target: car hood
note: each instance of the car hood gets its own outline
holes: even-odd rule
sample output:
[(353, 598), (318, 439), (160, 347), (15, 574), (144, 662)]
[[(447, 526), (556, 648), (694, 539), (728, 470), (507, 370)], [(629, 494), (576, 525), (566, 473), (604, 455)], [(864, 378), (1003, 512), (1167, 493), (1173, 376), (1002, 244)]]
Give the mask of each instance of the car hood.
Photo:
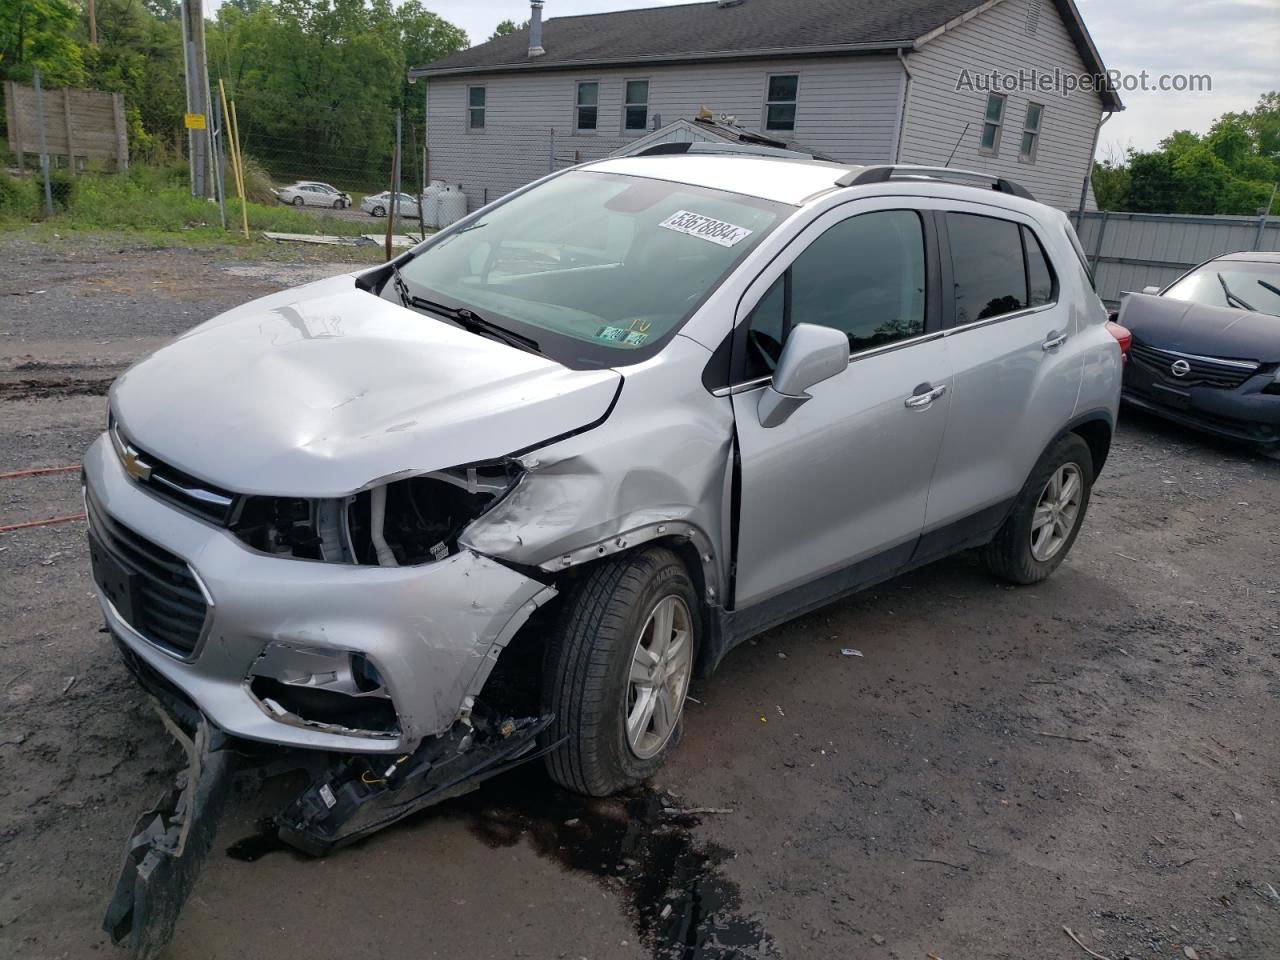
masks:
[(1268, 363), (1280, 360), (1280, 318), (1264, 313), (1193, 303), (1160, 296), (1134, 293), (1126, 296), (1117, 321), (1128, 328), (1136, 338), (1154, 347), (1205, 356), (1259, 361)]
[(613, 370), (573, 371), (556, 362), (465, 331), (356, 288), (352, 277), (343, 275), (249, 303), (197, 327), (128, 370), (111, 389), (111, 407), (128, 437), (152, 456), (204, 480), (241, 493), (318, 497), (343, 496), (391, 475), (430, 471), (500, 457), (590, 425), (606, 416), (623, 378)]

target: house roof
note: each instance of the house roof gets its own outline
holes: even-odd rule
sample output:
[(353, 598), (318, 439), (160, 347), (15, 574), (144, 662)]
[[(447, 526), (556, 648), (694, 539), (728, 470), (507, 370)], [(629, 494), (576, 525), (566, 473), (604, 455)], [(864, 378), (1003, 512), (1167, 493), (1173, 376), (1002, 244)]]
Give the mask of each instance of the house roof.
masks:
[[(567, 69), (632, 64), (891, 51), (916, 46), (967, 16), (971, 16), (1001, 0), (740, 0), (728, 4), (712, 1), (547, 19), (543, 26), (544, 54), (532, 59), (528, 54), (528, 30), (522, 30), (463, 50), (427, 65), (411, 68), (411, 77), (526, 70)], [(1054, 0), (1088, 70), (1099, 73), (1106, 72), (1072, 0)], [(1120, 106), (1115, 94), (1104, 91), (1100, 96), (1115, 110)]]

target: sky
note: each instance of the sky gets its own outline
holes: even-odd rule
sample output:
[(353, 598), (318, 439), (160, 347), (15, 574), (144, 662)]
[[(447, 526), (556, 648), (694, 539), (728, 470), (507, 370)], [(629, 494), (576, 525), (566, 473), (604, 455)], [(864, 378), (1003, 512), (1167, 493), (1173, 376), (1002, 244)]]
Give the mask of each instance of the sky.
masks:
[[(1127, 109), (1110, 120), (1103, 129), (1099, 144), (1099, 156), (1128, 148), (1150, 149), (1176, 128), (1204, 132), (1222, 112), (1249, 109), (1263, 92), (1280, 88), (1280, 0), (1197, 0), (1193, 3), (1164, 0), (1076, 0), (1106, 67), (1132, 74), (1209, 74), (1212, 90), (1182, 94), (1163, 92), (1121, 92)], [(466, 30), (473, 43), (483, 42), (504, 18), (520, 22), (529, 16), (529, 4), (520, 0), (426, 0), (423, 5)], [(546, 0), (544, 18), (679, 3), (688, 0)]]

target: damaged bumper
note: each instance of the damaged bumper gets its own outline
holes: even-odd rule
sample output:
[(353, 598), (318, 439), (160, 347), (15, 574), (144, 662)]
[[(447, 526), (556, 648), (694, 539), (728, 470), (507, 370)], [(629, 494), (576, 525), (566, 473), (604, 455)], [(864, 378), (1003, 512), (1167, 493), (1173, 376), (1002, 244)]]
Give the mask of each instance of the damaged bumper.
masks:
[[(468, 549), (436, 562), (412, 567), (377, 567), (280, 559), (252, 551), (229, 532), (164, 505), (131, 481), (104, 435), (91, 446), (85, 460), (86, 497), (98, 595), (110, 628), (140, 660), (187, 696), (223, 731), (252, 740), (349, 753), (409, 753), (425, 738), (446, 733), (468, 711), (502, 649), (537, 608), (556, 593), (552, 587)], [(178, 622), (194, 623), (189, 648), (170, 642)]]

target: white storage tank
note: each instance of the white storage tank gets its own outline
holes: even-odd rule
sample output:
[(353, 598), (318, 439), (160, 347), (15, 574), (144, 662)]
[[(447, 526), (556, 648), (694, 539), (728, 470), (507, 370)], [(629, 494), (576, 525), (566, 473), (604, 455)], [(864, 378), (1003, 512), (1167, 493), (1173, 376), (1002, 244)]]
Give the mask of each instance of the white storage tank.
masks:
[(443, 228), (463, 218), (467, 212), (467, 198), (459, 185), (446, 185), (437, 196), (438, 212), (438, 227)]
[(423, 192), (422, 199), (422, 223), (424, 227), (436, 228), (440, 226), (439, 217), (439, 194), (445, 189), (445, 181), (433, 179)]

